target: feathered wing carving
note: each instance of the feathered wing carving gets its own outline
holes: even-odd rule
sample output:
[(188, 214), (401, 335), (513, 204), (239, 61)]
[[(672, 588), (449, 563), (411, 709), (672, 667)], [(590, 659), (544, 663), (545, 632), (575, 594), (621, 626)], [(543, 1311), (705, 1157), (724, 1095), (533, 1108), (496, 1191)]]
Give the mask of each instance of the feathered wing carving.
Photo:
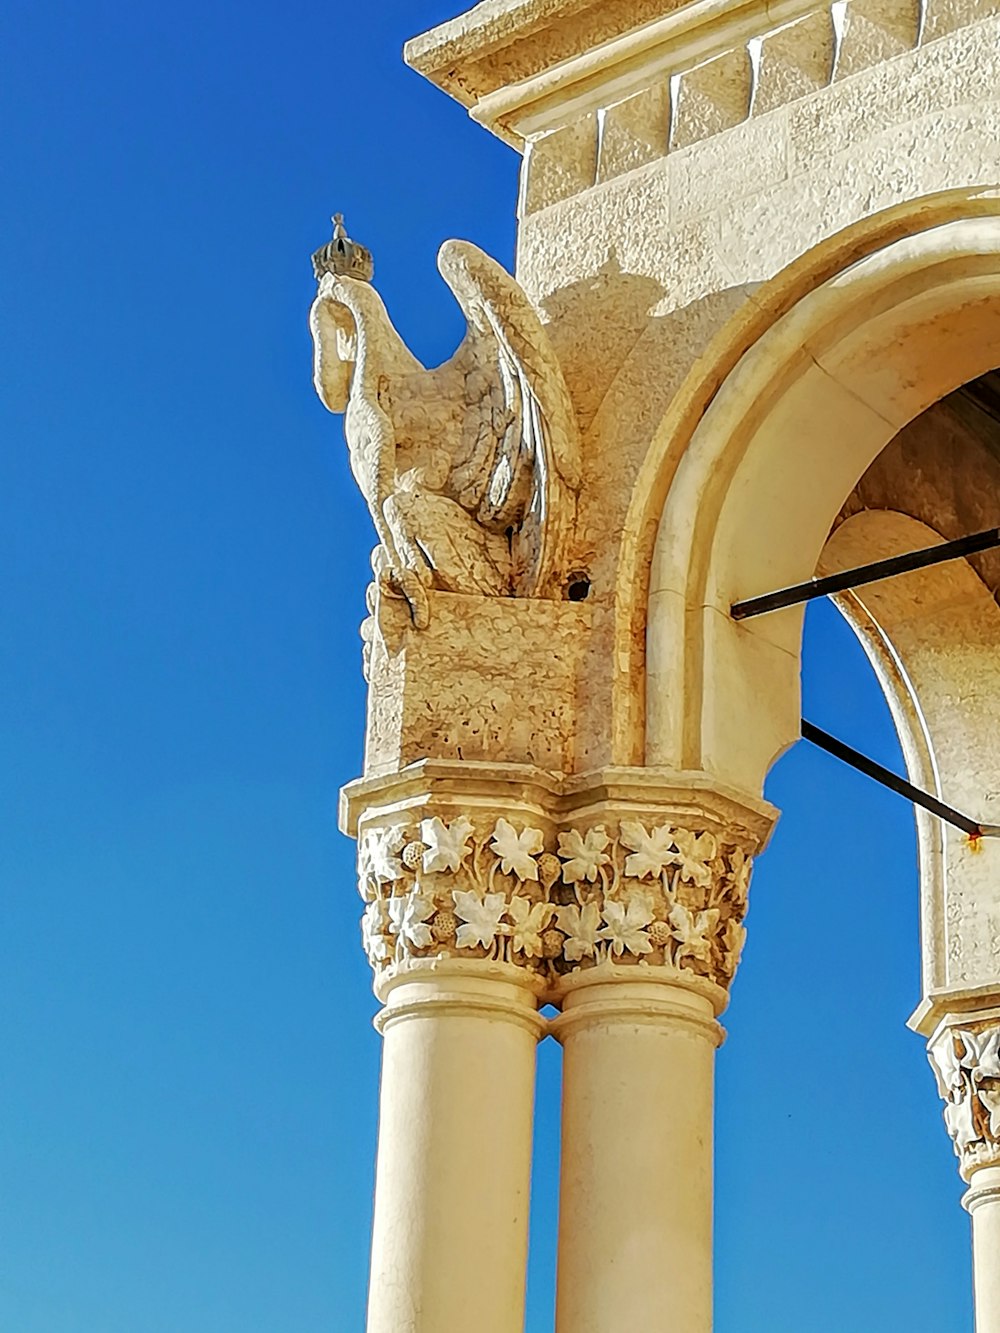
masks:
[(515, 281), (494, 261), (468, 242), (449, 241), (441, 248), (438, 263), (467, 320), (468, 330), (453, 358), (435, 370), (426, 370), (403, 345), (374, 289), (356, 277), (324, 275), (311, 315), (317, 392), (332, 412), (343, 411), (353, 473), (368, 503), (384, 554), (378, 557), (385, 583), (408, 599), (418, 626), (427, 622), (427, 588), (521, 596), (557, 595), (565, 577), (566, 551), (575, 516), (575, 497), (580, 485), (579, 436), (563, 374), (538, 315)]
[(510, 530), (516, 588), (524, 595), (544, 594), (561, 575), (567, 528), (574, 516), (574, 499), (580, 485), (580, 452), (577, 424), (563, 375), (538, 314), (517, 283), (501, 266), (472, 244), (454, 239), (441, 246), (437, 265), (466, 317), (469, 329), (453, 361), (491, 370), (489, 415), (481, 401), (467, 401), (466, 409), (479, 427), (471, 455), (455, 459), (451, 483), (461, 502), (487, 528), (505, 534)]

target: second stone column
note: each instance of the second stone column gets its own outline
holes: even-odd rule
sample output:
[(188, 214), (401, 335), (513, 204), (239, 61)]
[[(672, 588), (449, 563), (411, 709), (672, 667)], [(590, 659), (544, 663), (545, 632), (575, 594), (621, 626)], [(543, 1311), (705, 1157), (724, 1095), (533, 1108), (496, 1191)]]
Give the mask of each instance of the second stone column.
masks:
[(609, 784), (600, 801), (587, 800), (574, 824), (559, 834), (564, 903), (556, 919), (566, 936), (556, 991), (562, 1011), (550, 1027), (564, 1047), (557, 1333), (712, 1333), (713, 1104), (714, 1054), (724, 1035), (718, 1022), (742, 949), (751, 857), (767, 837), (775, 812), (761, 802), (708, 786), (700, 774), (665, 783), (661, 776), (638, 770)]

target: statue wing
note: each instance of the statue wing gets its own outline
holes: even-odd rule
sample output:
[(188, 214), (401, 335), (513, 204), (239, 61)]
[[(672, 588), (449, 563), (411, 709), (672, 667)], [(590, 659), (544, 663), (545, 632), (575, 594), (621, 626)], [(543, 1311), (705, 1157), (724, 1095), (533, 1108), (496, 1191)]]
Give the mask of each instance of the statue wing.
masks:
[(567, 542), (575, 516), (575, 498), (580, 486), (580, 446), (576, 419), (562, 372), (537, 311), (515, 281), (501, 266), (472, 244), (452, 239), (440, 247), (438, 269), (453, 292), (469, 324), (467, 336), (445, 371), (464, 373), (466, 410), (461, 447), (450, 476), (449, 491), (488, 529), (510, 535), (518, 592), (525, 596), (550, 591), (562, 574)]

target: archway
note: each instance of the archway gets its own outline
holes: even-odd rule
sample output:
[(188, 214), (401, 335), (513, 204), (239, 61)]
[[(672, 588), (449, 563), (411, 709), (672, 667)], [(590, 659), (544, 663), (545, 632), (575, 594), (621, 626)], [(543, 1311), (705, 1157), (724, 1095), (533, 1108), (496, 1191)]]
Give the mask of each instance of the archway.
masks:
[[(849, 502), (884, 451), (931, 406), (1000, 364), (1000, 216), (977, 196), (961, 217), (952, 196), (903, 209), (874, 223), (828, 242), (757, 294), (764, 325), (732, 366), (725, 363), (746, 327), (724, 333), (719, 361), (704, 360), (661, 432), (659, 462), (670, 474), (650, 565), (646, 643), (645, 760), (649, 766), (701, 772), (755, 794), (774, 760), (799, 735), (802, 608), (793, 608), (740, 624), (729, 615), (733, 602), (776, 588), (955, 535), (960, 510), (1000, 522), (1000, 504), (966, 456), (954, 459), (952, 496), (928, 494), (916, 509), (901, 467), (884, 480), (878, 508)], [(998, 819), (992, 731), (1000, 697), (1000, 622), (993, 571), (962, 561), (845, 596), (841, 605), (866, 647), (890, 704), (912, 778), (988, 823)], [(1000, 1296), (995, 1268), (998, 1148), (985, 1107), (994, 1094), (993, 1065), (979, 1054), (997, 1028), (997, 844), (976, 845), (931, 817), (919, 816), (923, 998), (912, 1021), (928, 1037), (976, 1221), (977, 1303), (981, 1325), (989, 1328)], [(701, 392), (708, 401), (680, 438), (668, 436)], [(837, 267), (811, 282), (832, 256)]]

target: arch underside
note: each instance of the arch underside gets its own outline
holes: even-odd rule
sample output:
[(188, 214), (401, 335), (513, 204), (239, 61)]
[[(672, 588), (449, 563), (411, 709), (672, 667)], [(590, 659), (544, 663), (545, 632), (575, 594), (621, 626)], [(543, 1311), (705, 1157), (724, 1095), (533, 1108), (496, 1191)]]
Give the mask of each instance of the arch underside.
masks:
[[(687, 438), (660, 442), (677, 459), (656, 535), (649, 576), (646, 634), (646, 763), (677, 769), (706, 771), (746, 791), (759, 792), (771, 763), (799, 736), (802, 607), (736, 623), (728, 613), (733, 602), (829, 572), (1000, 524), (1000, 398), (989, 372), (1000, 365), (1000, 210), (928, 225), (924, 201), (912, 209), (912, 228), (800, 292), (729, 370)], [(839, 600), (869, 654), (890, 704), (912, 779), (982, 822), (1000, 823), (1000, 783), (996, 775), (996, 719), (1000, 714), (1000, 554), (992, 552), (866, 587)], [(976, 851), (959, 831), (919, 815), (925, 1000), (994, 986), (1000, 966), (1000, 843), (986, 842)], [(844, 247), (842, 236), (820, 248)], [(932, 1022), (933, 1002), (920, 1022)]]

